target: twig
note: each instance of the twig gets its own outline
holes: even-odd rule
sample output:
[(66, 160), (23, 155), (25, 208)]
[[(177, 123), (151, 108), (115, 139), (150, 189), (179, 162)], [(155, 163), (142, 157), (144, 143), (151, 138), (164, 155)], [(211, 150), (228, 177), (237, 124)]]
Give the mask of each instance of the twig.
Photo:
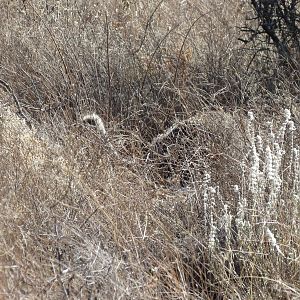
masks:
[(10, 93), (14, 100), (17, 110), (17, 114), (26, 121), (26, 123), (30, 128), (32, 127), (30, 122), (29, 120), (24, 113), (19, 101), (13, 90), (9, 85), (8, 83), (1, 79), (0, 80), (0, 85), (6, 92)]
[(149, 28), (154, 16), (154, 15), (164, 1), (165, 0), (161, 0), (157, 5), (153, 11), (148, 19), (144, 32), (144, 33), (139, 46), (134, 52), (134, 54), (137, 54), (141, 49), (143, 45), (147, 35), (148, 28)]
[(201, 14), (190, 26), (185, 36), (181, 46), (179, 54), (177, 58), (176, 68), (173, 80), (174, 84), (176, 83), (177, 75), (178, 75), (179, 63), (180, 60), (182, 55), (184, 46), (189, 35), (191, 31), (194, 26), (198, 21), (199, 19), (203, 17), (203, 14)]
[(108, 102), (109, 100), (108, 107), (108, 113), (107, 111), (109, 121), (112, 116), (112, 97), (111, 78), (110, 64), (109, 47), (109, 32), (108, 17), (106, 12), (105, 17), (106, 36), (106, 58), (107, 68), (108, 86)]

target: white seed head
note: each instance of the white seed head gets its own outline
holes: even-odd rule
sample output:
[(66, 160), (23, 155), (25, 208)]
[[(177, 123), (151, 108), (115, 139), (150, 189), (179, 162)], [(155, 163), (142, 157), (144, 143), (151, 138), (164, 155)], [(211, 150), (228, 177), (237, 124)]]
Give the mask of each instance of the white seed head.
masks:
[(268, 145), (266, 148), (266, 167), (267, 177), (269, 180), (273, 180), (274, 178), (273, 161), (272, 153), (270, 148)]
[(288, 123), (288, 127), (290, 131), (295, 131), (296, 129), (295, 125), (293, 121), (289, 121)]
[(233, 185), (233, 189), (235, 193), (239, 193), (239, 186), (237, 185)]
[(262, 152), (263, 150), (263, 144), (262, 137), (259, 135), (256, 136), (257, 144), (257, 150)]
[(248, 114), (249, 119), (250, 121), (254, 121), (254, 116), (253, 112), (249, 111)]
[(97, 129), (102, 136), (106, 136), (107, 133), (103, 122), (100, 116), (94, 113), (92, 114), (86, 115), (83, 117), (83, 121), (89, 123), (97, 128)]
[(276, 239), (274, 235), (269, 228), (266, 228), (266, 234), (268, 239), (270, 243), (277, 253), (281, 254), (282, 256), (283, 254), (278, 244), (277, 243)]
[(284, 111), (284, 115), (286, 120), (286, 122), (290, 120), (291, 116), (291, 113), (289, 109), (285, 109)]

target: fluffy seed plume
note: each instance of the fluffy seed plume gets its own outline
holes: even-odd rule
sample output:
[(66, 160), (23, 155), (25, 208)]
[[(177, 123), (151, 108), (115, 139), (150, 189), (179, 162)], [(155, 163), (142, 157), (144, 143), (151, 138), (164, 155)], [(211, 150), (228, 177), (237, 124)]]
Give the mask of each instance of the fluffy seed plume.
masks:
[(94, 113), (93, 114), (89, 114), (84, 116), (83, 119), (83, 121), (93, 126), (95, 126), (102, 136), (106, 136), (107, 133), (103, 122), (100, 116)]
[(278, 253), (284, 256), (284, 255), (279, 246), (277, 243), (276, 239), (274, 235), (269, 228), (266, 228), (266, 234), (268, 239), (270, 243), (277, 253)]

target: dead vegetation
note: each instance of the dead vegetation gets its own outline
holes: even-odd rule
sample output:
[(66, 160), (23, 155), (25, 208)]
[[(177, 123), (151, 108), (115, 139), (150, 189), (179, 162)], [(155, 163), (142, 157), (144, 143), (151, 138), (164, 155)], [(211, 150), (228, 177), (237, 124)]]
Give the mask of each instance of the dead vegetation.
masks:
[[(276, 55), (253, 54), (256, 50), (247, 48), (239, 40), (239, 28), (252, 8), (247, 1), (147, 1), (28, 1), (5, 1), (1, 13), (0, 79), (5, 83), (0, 95), (0, 206), (0, 299), (296, 299), (300, 298), (299, 273), (299, 208), (300, 173), (298, 93), (299, 71), (295, 68), (292, 73), (277, 68)], [(101, 117), (102, 136), (97, 127), (84, 123), (84, 115), (94, 113)]]

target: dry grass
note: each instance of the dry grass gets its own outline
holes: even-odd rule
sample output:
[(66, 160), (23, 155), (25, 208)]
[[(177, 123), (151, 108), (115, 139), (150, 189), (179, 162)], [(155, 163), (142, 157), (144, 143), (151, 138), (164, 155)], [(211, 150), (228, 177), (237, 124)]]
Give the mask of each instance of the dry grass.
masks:
[[(296, 69), (292, 82), (281, 69), (271, 89), (269, 75), (276, 67), (276, 58), (265, 64), (260, 54), (252, 60), (252, 52), (238, 41), (238, 28), (250, 10), (245, 2), (212, 0), (198, 1), (46, 1), (4, 1), (1, 17), (0, 76), (11, 88), (1, 89), (0, 100), (0, 206), (0, 299), (300, 299), (299, 270), (300, 245), (299, 226), (300, 155), (299, 150), (299, 110), (295, 95), (299, 94)], [(84, 115), (96, 112), (104, 121), (107, 136), (101, 136), (96, 129), (83, 123)], [(21, 107), (21, 113), (11, 93), (15, 95)]]

